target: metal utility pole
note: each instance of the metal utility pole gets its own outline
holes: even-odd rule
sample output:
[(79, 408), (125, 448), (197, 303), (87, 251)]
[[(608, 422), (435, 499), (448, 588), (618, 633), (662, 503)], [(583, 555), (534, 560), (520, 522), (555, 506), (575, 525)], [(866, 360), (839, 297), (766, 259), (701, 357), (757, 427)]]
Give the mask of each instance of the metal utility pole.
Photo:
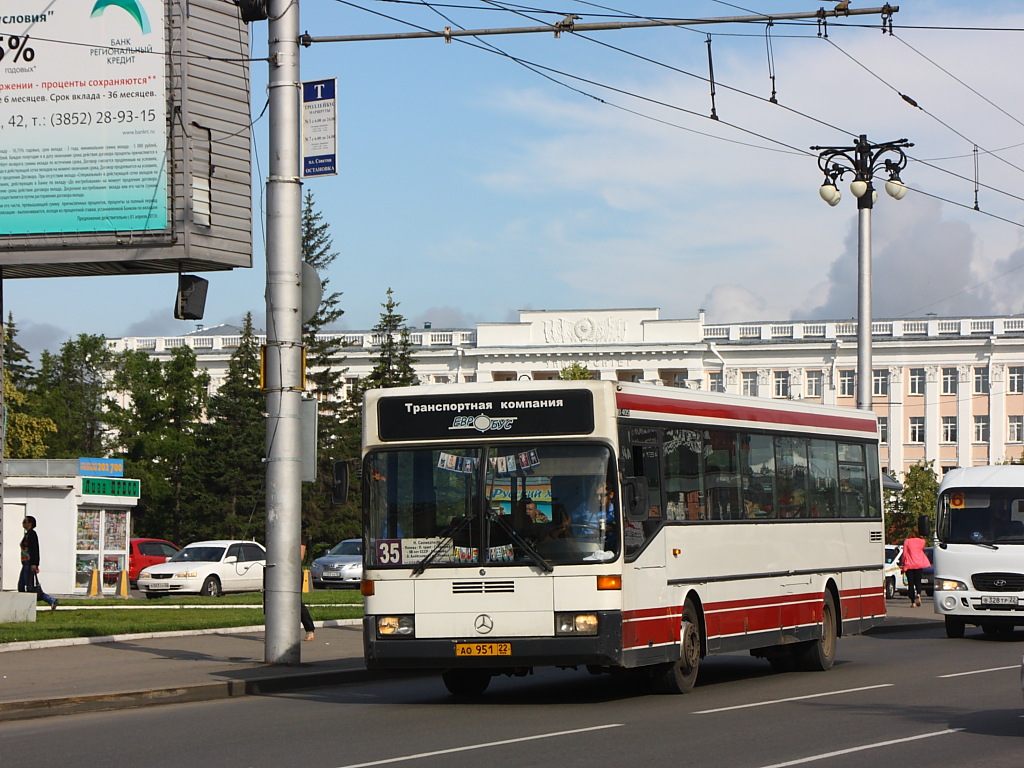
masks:
[(573, 13), (554, 24), (531, 27), (472, 30), (450, 29), (400, 34), (318, 37), (299, 33), (299, 0), (269, 0), (268, 12), (270, 173), (267, 184), (266, 244), (267, 268), (267, 349), (265, 354), (268, 423), (267, 427), (266, 516), (268, 559), (265, 600), (266, 636), (265, 660), (269, 663), (294, 664), (300, 661), (298, 633), (301, 578), (299, 559), (301, 516), (301, 445), (300, 432), (301, 368), (301, 208), (300, 149), (301, 145), (299, 45), (308, 46), (312, 43), (437, 38), (450, 42), (453, 38), (548, 32), (556, 38), (576, 32), (640, 28), (735, 23), (767, 23), (773, 21), (808, 19), (824, 24), (828, 18), (881, 14), (884, 29), (899, 6), (778, 14), (696, 19), (664, 19), (621, 22), (578, 23)]
[(302, 356), (301, 297), (301, 185), (300, 172), (301, 123), (300, 118), (299, 3), (295, 0), (270, 0), (268, 28), (269, 78), (269, 175), (267, 183), (266, 246), (266, 292), (267, 344), (264, 358), (267, 417), (266, 444), (266, 529), (267, 563), (264, 598), (266, 619), (265, 662), (276, 664), (296, 664), (300, 662), (299, 630), (300, 621), (301, 439)]

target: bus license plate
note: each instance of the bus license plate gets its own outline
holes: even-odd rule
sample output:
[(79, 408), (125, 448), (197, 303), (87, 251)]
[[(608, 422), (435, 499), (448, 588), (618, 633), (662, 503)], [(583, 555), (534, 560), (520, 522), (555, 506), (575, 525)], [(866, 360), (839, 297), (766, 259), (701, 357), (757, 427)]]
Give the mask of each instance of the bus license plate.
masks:
[(511, 643), (458, 643), (455, 647), (456, 656), (511, 656)]
[(984, 605), (1018, 605), (1018, 598), (1015, 596), (989, 596), (983, 595), (980, 602)]

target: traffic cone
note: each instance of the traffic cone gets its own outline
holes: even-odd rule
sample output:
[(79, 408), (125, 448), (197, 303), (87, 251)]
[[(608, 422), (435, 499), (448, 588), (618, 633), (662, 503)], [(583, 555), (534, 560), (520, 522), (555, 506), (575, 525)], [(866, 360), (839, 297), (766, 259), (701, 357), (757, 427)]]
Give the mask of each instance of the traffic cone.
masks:
[(91, 572), (90, 581), (87, 596), (90, 597), (98, 597), (102, 595), (102, 592), (100, 584), (100, 571), (93, 569)]
[(302, 593), (309, 593), (311, 589), (309, 570), (307, 569), (303, 569), (302, 589)]
[(129, 597), (129, 585), (128, 572), (125, 570), (121, 570), (118, 574), (115, 590), (115, 596), (125, 598)]

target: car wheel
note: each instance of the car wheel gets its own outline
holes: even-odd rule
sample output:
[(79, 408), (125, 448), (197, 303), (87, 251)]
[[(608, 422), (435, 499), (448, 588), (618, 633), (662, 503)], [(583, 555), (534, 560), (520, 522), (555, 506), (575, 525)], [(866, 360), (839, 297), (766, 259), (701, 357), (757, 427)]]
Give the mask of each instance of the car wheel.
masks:
[(152, 592), (144, 592), (147, 599), (156, 599), (160, 598), (164, 596), (162, 593)]
[(945, 630), (948, 638), (961, 638), (964, 636), (966, 623), (962, 617), (947, 615), (945, 618)]
[(489, 685), (491, 674), (485, 670), (447, 670), (442, 673), (442, 679), (449, 692), (456, 696), (477, 696), (483, 694)]
[(663, 666), (658, 675), (658, 687), (666, 693), (677, 694), (689, 693), (693, 689), (699, 672), (702, 647), (702, 635), (699, 616), (691, 600), (687, 599), (684, 605), (682, 617), (680, 659)]
[(822, 608), (821, 637), (803, 645), (799, 652), (798, 661), (799, 668), (804, 671), (826, 671), (833, 666), (836, 651), (838, 636), (836, 620), (836, 609), (832, 593), (825, 590)]
[(895, 597), (896, 591), (895, 577), (888, 577), (885, 582), (885, 595), (886, 599), (892, 599)]
[(212, 575), (207, 577), (202, 586), (200, 591), (200, 595), (211, 597), (219, 597), (222, 593), (221, 585), (217, 577)]

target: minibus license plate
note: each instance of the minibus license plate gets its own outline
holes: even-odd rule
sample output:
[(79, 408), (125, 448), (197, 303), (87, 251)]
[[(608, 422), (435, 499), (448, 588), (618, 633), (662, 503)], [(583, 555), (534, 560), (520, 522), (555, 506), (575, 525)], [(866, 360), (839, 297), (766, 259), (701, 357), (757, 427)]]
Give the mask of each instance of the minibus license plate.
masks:
[(461, 656), (511, 656), (511, 643), (458, 643), (455, 647), (456, 655)]
[(983, 595), (980, 602), (984, 605), (1018, 605), (1018, 598), (1015, 596), (991, 596)]

